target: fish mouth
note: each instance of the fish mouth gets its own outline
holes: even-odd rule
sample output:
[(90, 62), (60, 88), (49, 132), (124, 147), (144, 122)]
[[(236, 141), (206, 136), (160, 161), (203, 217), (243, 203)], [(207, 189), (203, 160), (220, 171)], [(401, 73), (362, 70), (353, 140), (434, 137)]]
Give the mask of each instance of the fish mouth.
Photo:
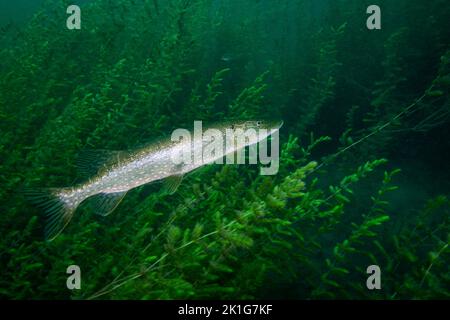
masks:
[(268, 122), (268, 127), (273, 130), (277, 130), (281, 128), (283, 126), (284, 122), (284, 121), (280, 119), (281, 120), (272, 120)]
[(277, 121), (276, 122), (275, 128), (276, 127), (278, 129), (279, 129), (283, 126), (284, 122), (283, 120), (279, 120)]

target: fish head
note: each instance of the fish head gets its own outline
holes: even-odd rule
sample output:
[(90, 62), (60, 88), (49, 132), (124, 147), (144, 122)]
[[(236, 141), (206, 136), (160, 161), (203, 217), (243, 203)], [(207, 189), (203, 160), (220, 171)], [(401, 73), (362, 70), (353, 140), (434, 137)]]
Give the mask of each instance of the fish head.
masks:
[(267, 119), (256, 119), (254, 120), (230, 120), (222, 123), (215, 128), (219, 129), (224, 135), (227, 132), (232, 132), (236, 136), (242, 134), (248, 138), (250, 144), (256, 143), (273, 134), (279, 130), (283, 124), (283, 121), (279, 120)]
[(253, 120), (228, 120), (220, 122), (213, 123), (204, 127), (204, 129), (212, 129), (220, 131), (222, 135), (231, 134), (237, 135), (242, 134), (251, 134), (252, 131), (257, 134), (260, 140), (264, 138), (273, 134), (279, 130), (283, 124), (283, 120), (263, 119), (257, 119)]
[(245, 131), (250, 129), (259, 130), (266, 130), (270, 133), (272, 133), (280, 129), (283, 124), (283, 120), (262, 119), (259, 119), (255, 120), (248, 120), (238, 121), (234, 123), (232, 121), (231, 125), (232, 127), (241, 129)]

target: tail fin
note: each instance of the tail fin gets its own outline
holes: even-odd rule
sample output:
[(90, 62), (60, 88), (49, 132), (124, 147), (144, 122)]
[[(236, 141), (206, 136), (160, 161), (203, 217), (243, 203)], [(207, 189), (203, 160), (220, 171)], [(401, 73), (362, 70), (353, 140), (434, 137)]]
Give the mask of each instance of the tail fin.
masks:
[(53, 189), (25, 189), (23, 192), (27, 199), (32, 203), (41, 208), (45, 211), (46, 215), (45, 237), (47, 241), (51, 241), (57, 237), (60, 234), (70, 221), (79, 203), (65, 202), (61, 195), (61, 191), (65, 189), (61, 189), (51, 188)]

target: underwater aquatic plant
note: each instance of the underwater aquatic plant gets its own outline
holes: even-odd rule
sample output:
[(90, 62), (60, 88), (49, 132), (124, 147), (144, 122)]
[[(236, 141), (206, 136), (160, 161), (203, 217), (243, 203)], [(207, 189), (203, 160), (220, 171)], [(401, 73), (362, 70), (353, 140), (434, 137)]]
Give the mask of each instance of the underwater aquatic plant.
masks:
[[(65, 299), (284, 298), (413, 299), (449, 298), (449, 249), (448, 152), (449, 80), (448, 13), (445, 2), (416, 1), (417, 7), (404, 0), (381, 3), (392, 14), (384, 16), (382, 32), (367, 32), (358, 1), (335, 1), (329, 7), (318, 1), (238, 1), (180, 0), (158, 1), (118, 1), (96, 0), (82, 6), (84, 21), (80, 32), (69, 32), (60, 26), (66, 17), (64, 2), (51, 2), (24, 26), (8, 29), (0, 38), (0, 231), (0, 297), (12, 299)], [(24, 187), (70, 185), (80, 182), (74, 161), (79, 150), (95, 148), (125, 150), (166, 133), (175, 126), (185, 127), (195, 120), (220, 120), (261, 115), (285, 120), (279, 172), (274, 176), (259, 176), (256, 166), (203, 167), (187, 178), (174, 195), (161, 194), (153, 184), (131, 190), (117, 211), (107, 219), (95, 216), (88, 206), (82, 205), (67, 231), (50, 243), (42, 241), (43, 228), (39, 211), (28, 205), (18, 190)], [(78, 264), (83, 271), (82, 290), (65, 290), (67, 265)], [(379, 265), (383, 273), (381, 292), (366, 289), (367, 265)], [(412, 19), (397, 20), (404, 8)], [(238, 58), (223, 61), (226, 51)]]

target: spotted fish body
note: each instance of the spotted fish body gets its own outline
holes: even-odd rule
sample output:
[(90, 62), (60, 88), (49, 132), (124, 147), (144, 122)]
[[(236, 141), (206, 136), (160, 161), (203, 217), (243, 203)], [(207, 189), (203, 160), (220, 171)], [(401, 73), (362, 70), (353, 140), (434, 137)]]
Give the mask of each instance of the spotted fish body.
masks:
[[(242, 121), (224, 123), (211, 127), (224, 136), (223, 148), (216, 152), (202, 157), (200, 161), (175, 162), (173, 156), (187, 150), (194, 154), (198, 151), (197, 148), (204, 148), (207, 143), (202, 135), (196, 136), (191, 140), (172, 141), (168, 139), (157, 142), (133, 151), (89, 151), (81, 155), (80, 168), (85, 175), (92, 175), (85, 183), (73, 187), (65, 188), (27, 191), (27, 195), (30, 200), (46, 210), (48, 219), (46, 227), (46, 238), (51, 241), (62, 231), (69, 222), (77, 207), (85, 200), (92, 197), (94, 201), (96, 213), (106, 216), (114, 210), (129, 190), (148, 183), (165, 179), (165, 190), (171, 194), (175, 191), (182, 179), (183, 175), (192, 171), (199, 167), (216, 161), (245, 147), (259, 142), (279, 130), (283, 122), (278, 121)], [(252, 129), (257, 130), (262, 128), (264, 133), (248, 139), (242, 144), (230, 143), (226, 132), (238, 129)]]

